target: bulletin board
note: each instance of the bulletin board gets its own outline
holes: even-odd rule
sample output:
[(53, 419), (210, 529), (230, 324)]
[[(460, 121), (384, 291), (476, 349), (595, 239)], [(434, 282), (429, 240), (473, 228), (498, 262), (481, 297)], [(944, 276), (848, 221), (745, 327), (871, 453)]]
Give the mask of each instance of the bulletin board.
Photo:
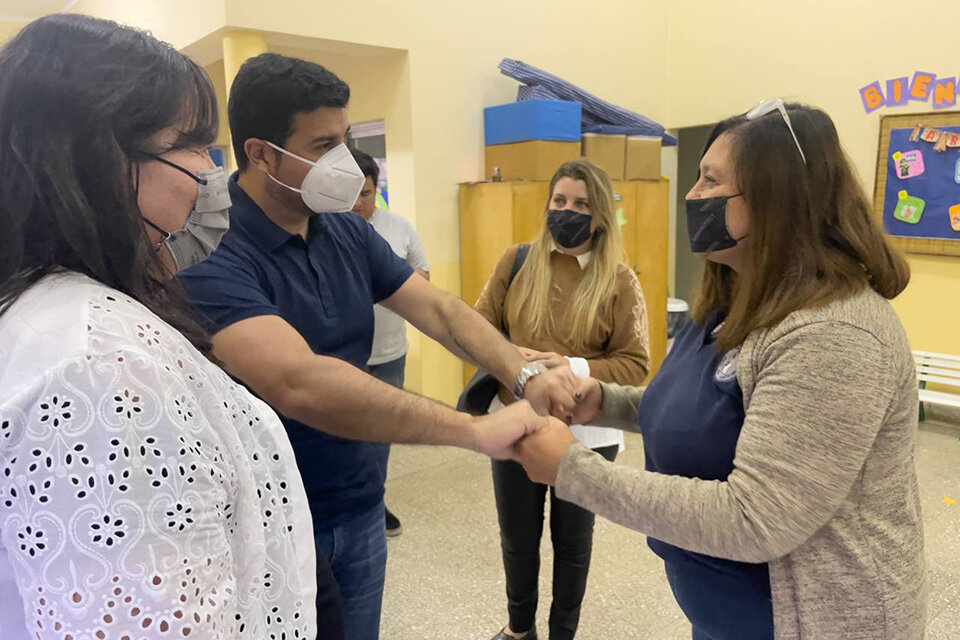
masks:
[(874, 204), (877, 217), (881, 220), (885, 231), (899, 248), (910, 253), (960, 256), (960, 112), (936, 112), (904, 115), (890, 115), (881, 117)]

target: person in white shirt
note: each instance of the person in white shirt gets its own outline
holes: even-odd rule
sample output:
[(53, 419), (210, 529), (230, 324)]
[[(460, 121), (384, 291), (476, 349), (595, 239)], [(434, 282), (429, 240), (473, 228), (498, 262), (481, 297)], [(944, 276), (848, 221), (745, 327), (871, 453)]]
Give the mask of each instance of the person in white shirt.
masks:
[[(290, 441), (278, 414), (226, 374), (215, 359), (225, 337), (210, 337), (196, 321), (177, 273), (208, 261), (230, 227), (231, 194), (224, 168), (216, 167), (206, 149), (217, 139), (218, 113), (215, 91), (203, 67), (143, 31), (77, 14), (57, 14), (32, 21), (0, 49), (0, 425), (0, 639), (5, 640), (91, 638), (201, 638), (205, 640), (284, 638), (343, 640), (345, 607), (328, 563), (316, 555), (315, 523)], [(364, 380), (365, 404), (389, 419), (363, 423), (364, 435), (373, 440), (455, 445), (496, 456), (511, 456), (513, 442), (545, 424), (533, 407), (572, 406), (575, 380), (569, 370), (532, 376), (520, 353), (503, 340), (479, 358), (509, 380), (513, 371), (529, 399), (505, 417), (474, 418), (418, 396), (389, 400), (400, 392), (376, 380)], [(342, 362), (288, 345), (295, 351), (297, 383)], [(362, 413), (311, 415), (311, 422), (342, 428)], [(278, 337), (246, 322), (242, 331), (258, 332), (244, 353)], [(312, 163), (311, 173), (326, 185), (332, 171), (327, 164)], [(356, 377), (345, 362), (329, 388)], [(225, 352), (235, 363), (239, 349)]]
[[(377, 188), (380, 170), (374, 158), (365, 152), (355, 149), (351, 152), (366, 179), (352, 211), (367, 220), (390, 245), (394, 253), (409, 264), (422, 278), (430, 279), (429, 266), (420, 240), (412, 224), (404, 216), (377, 207)], [(374, 307), (375, 327), (371, 356), (368, 362), (369, 372), (382, 381), (402, 389), (404, 385), (404, 375), (408, 345), (405, 319), (377, 303)], [(397, 516), (385, 508), (385, 527), (388, 536), (396, 536), (402, 533), (402, 526)], [(382, 470), (386, 477), (390, 445), (382, 444)]]

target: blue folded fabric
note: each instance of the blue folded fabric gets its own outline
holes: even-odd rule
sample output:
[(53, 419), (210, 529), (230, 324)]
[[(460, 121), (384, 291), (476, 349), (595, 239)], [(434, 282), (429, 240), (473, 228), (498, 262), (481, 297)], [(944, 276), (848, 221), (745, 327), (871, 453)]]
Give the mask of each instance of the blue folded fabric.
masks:
[(605, 101), (594, 95), (556, 76), (517, 60), (506, 58), (501, 61), (499, 67), (502, 73), (524, 84), (518, 92), (518, 101), (535, 98), (577, 101), (583, 105), (582, 117), (585, 125), (611, 125), (631, 128), (631, 135), (641, 135), (660, 136), (663, 140), (663, 144), (671, 146), (677, 143), (675, 138), (666, 134), (664, 127), (647, 117)]
[[(630, 136), (637, 135), (649, 135), (662, 137), (662, 145), (673, 146), (677, 144), (676, 138), (666, 133), (658, 134), (651, 133), (649, 127), (626, 126), (607, 124), (599, 117), (589, 112), (585, 105), (582, 114), (582, 133), (597, 133), (613, 135), (618, 134)], [(550, 99), (557, 100), (561, 99), (557, 94), (548, 88), (541, 85), (521, 85), (518, 90), (518, 101), (522, 101), (538, 99)]]
[[(518, 93), (517, 102), (538, 99), (563, 100), (557, 93), (545, 86), (541, 85), (521, 85), (518, 89)], [(602, 124), (604, 121), (588, 111), (586, 105), (582, 105), (582, 122), (586, 125)]]
[(548, 99), (555, 100), (559, 99), (555, 93), (546, 87), (539, 85), (521, 85), (518, 89), (518, 96), (517, 101), (524, 101), (534, 99)]

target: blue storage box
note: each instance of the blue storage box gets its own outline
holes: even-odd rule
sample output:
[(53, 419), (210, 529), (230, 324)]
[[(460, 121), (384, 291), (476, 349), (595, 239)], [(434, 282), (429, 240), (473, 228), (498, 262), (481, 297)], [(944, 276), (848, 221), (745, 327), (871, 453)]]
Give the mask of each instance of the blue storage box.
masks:
[(539, 99), (533, 99), (520, 102), (510, 103), (484, 109), (484, 132), (486, 145), (495, 145), (535, 140), (545, 140), (575, 142), (581, 139), (581, 112), (582, 106), (579, 102)]

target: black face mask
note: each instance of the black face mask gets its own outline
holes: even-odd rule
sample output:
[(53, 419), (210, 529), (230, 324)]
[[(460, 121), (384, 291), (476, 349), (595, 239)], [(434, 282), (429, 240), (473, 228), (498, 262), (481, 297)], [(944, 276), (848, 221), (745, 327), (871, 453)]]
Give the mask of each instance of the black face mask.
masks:
[(703, 253), (728, 249), (736, 246), (739, 241), (746, 237), (734, 238), (730, 235), (726, 221), (726, 208), (728, 199), (743, 195), (738, 193), (730, 196), (720, 196), (709, 198), (686, 200), (686, 209), (688, 229), (692, 253)]
[(578, 247), (586, 242), (590, 238), (591, 232), (592, 216), (571, 210), (549, 210), (548, 215), (548, 227), (554, 239), (561, 247), (569, 249)]

